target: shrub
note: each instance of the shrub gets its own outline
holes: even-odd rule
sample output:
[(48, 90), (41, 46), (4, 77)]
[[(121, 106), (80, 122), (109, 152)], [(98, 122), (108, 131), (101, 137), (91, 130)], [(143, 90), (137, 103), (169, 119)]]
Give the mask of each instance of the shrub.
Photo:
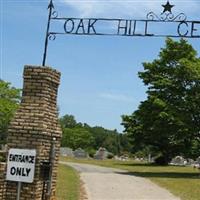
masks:
[(107, 158), (109, 159), (111, 159), (115, 156), (111, 153), (108, 153)]

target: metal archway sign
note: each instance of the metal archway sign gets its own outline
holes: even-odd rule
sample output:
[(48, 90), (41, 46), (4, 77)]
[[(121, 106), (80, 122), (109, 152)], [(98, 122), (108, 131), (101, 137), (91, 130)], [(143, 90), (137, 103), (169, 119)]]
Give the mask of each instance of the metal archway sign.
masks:
[[(53, 0), (51, 0), (48, 6), (49, 12), (47, 27), (45, 42), (45, 46), (44, 50), (42, 66), (45, 66), (47, 51), (48, 44), (48, 40), (55, 40), (57, 35), (77, 35), (96, 36), (94, 35), (103, 36), (116, 36), (139, 37), (155, 37), (192, 38), (200, 38), (200, 21), (193, 21), (187, 20), (187, 16), (183, 13), (176, 15), (172, 14), (172, 8), (175, 7), (168, 2), (164, 5), (162, 5), (164, 11), (159, 15), (155, 14), (154, 12), (150, 12), (146, 15), (146, 19), (139, 20), (133, 19), (120, 19), (98, 18), (76, 18), (62, 17), (58, 16), (58, 12), (54, 10)], [(60, 30), (54, 31), (50, 31), (50, 25), (53, 25)], [(112, 29), (108, 28), (112, 26)]]

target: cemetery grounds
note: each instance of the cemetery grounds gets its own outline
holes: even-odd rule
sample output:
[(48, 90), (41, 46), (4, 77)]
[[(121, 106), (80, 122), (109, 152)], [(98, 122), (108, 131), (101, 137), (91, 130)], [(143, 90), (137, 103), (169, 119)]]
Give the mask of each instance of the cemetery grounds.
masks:
[[(200, 170), (196, 169), (192, 167), (176, 166), (158, 166), (149, 164), (144, 162), (128, 161), (103, 160), (98, 160), (78, 159), (62, 157), (61, 156), (60, 160), (69, 162), (84, 163), (91, 164), (100, 166), (109, 167), (127, 170), (133, 175), (142, 177), (150, 179), (151, 181), (168, 190), (173, 194), (179, 197), (183, 200), (200, 200)], [(81, 185), (78, 174), (76, 171), (69, 167), (60, 164), (59, 167), (58, 183), (57, 190), (57, 196), (58, 200), (79, 200), (81, 193)]]

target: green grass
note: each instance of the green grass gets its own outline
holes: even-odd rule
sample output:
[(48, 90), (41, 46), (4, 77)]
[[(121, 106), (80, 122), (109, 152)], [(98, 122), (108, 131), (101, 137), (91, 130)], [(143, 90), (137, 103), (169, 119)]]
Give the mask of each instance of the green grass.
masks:
[(56, 194), (57, 200), (77, 200), (79, 199), (80, 189), (80, 185), (79, 176), (77, 172), (75, 170), (68, 166), (60, 164), (58, 170), (58, 180), (56, 190)]
[(128, 174), (147, 178), (154, 182), (155, 183), (169, 190), (170, 192), (179, 197), (183, 200), (200, 200), (200, 171), (191, 167), (166, 166), (162, 166), (150, 165), (146, 163), (137, 162), (131, 161), (126, 162), (110, 160), (101, 161), (95, 160), (81, 160), (65, 158), (61, 158), (61, 160), (66, 161), (67, 161), (92, 164), (109, 167), (124, 169), (128, 171)]

